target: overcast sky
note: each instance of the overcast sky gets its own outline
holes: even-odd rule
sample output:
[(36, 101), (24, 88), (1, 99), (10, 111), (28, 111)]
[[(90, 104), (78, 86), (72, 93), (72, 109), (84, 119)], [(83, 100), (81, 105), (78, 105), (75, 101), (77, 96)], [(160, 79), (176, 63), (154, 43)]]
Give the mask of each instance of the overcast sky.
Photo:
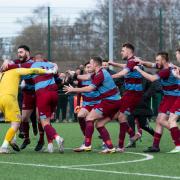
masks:
[(70, 18), (74, 18), (78, 16), (79, 12), (83, 10), (94, 9), (96, 6), (97, 0), (0, 0), (0, 5), (1, 3), (0, 10), (0, 37), (8, 37), (17, 35), (21, 30), (22, 28), (18, 23), (17, 25), (16, 20), (19, 18), (23, 19), (23, 17), (31, 16), (32, 14), (33, 9), (34, 9), (39, 6), (49, 6), (57, 8), (55, 9), (61, 12), (61, 16)]
[(96, 0), (0, 0), (1, 7), (2, 6), (24, 6), (29, 7), (42, 5), (46, 5), (62, 7), (90, 7), (95, 5)]

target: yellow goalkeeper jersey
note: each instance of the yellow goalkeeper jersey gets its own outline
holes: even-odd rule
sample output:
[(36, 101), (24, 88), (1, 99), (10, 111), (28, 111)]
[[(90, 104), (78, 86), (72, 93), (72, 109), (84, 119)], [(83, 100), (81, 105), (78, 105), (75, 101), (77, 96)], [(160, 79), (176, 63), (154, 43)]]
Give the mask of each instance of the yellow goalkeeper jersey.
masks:
[(9, 70), (8, 71), (0, 73), (0, 96), (5, 95), (11, 95), (17, 97), (18, 93), (18, 88), (20, 80), (22, 75), (37, 74), (45, 74), (46, 72), (46, 70), (38, 68), (28, 68), (30, 69), (24, 68), (19, 68), (15, 69)]

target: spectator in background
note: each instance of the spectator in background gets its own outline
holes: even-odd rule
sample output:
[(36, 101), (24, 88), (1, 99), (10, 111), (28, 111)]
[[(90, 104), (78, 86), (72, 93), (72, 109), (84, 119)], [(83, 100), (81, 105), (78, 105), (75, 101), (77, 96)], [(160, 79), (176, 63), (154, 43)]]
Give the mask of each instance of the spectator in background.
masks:
[[(68, 97), (68, 116), (69, 114), (68, 118), (68, 122), (72, 122), (75, 121), (74, 110), (74, 95), (76, 94), (69, 94)], [(73, 77), (75, 73), (74, 71), (69, 70), (67, 71), (66, 71), (64, 83), (64, 85), (70, 85), (68, 84), (73, 85), (74, 85), (74, 79)]]
[(180, 49), (179, 47), (176, 51), (176, 58), (179, 63), (180, 63)]
[[(56, 122), (64, 122), (68, 121), (66, 119), (67, 109), (68, 99), (68, 95), (66, 95), (62, 89), (63, 85), (62, 87), (63, 84), (65, 84), (65, 80), (66, 76), (65, 73), (61, 73), (60, 72), (59, 77), (62, 81), (62, 84), (61, 86), (58, 87), (58, 102), (56, 114)], [(61, 118), (60, 115), (60, 111), (61, 113)]]
[(82, 75), (84, 72), (84, 68), (85, 68), (83, 64), (80, 64), (79, 67), (80, 71), (80, 75)]

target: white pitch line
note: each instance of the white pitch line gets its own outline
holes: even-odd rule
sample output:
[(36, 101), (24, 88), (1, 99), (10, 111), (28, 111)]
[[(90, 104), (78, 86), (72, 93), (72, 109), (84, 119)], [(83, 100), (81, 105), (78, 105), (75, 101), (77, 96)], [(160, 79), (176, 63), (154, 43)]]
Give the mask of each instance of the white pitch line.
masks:
[(132, 154), (145, 156), (145, 158), (136, 160), (126, 161), (113, 162), (109, 163), (104, 163), (92, 164), (78, 165), (71, 165), (66, 167), (83, 167), (98, 166), (104, 166), (118, 164), (133, 163), (145, 161), (150, 160), (154, 158), (155, 157), (149, 154), (140, 153), (128, 152), (124, 152), (127, 153)]
[(71, 168), (68, 167), (64, 169), (76, 170), (83, 171), (95, 172), (98, 172), (112, 174), (119, 174), (128, 175), (139, 176), (152, 177), (170, 179), (180, 179), (180, 177), (176, 176), (171, 176), (161, 175), (155, 174), (139, 173), (140, 172), (133, 173), (125, 172), (115, 171), (103, 170), (84, 168), (73, 168), (75, 167)]
[[(92, 164), (76, 165), (69, 165), (65, 167), (83, 167), (98, 166), (104, 166), (118, 164), (133, 163), (145, 161), (153, 159), (154, 157), (153, 155), (142, 153), (128, 152), (124, 152), (126, 153), (138, 155), (145, 156), (145, 158), (136, 160), (124, 161), (117, 162), (105, 163)], [(73, 150), (73, 148), (65, 148), (63, 149)], [(93, 151), (98, 151), (97, 149), (93, 149)], [(121, 154), (120, 152), (119, 154)]]
[(52, 168), (58, 168), (56, 169), (68, 168), (65, 166), (57, 166), (53, 165), (41, 164), (25, 163), (15, 162), (1, 161), (0, 160), (0, 164), (8, 164), (13, 165), (28, 166), (37, 167)]
[(133, 173), (125, 172), (113, 171), (105, 170), (91, 169), (83, 168), (79, 168), (64, 166), (57, 166), (42, 164), (23, 163), (19, 163), (11, 162), (0, 161), (0, 164), (9, 164), (13, 165), (28, 166), (37, 167), (52, 168), (59, 169), (72, 170), (85, 171), (94, 172), (98, 172), (112, 174), (117, 174), (130, 175), (150, 177), (155, 177), (169, 179), (180, 179), (180, 177), (174, 176), (170, 176), (154, 174), (138, 173), (140, 172)]

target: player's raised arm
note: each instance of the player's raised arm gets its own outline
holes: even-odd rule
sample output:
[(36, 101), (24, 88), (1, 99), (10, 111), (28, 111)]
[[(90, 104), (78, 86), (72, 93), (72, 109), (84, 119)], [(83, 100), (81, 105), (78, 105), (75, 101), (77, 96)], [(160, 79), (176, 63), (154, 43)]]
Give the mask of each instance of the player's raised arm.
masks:
[(78, 80), (84, 80), (82, 81), (86, 80), (89, 80), (91, 78), (91, 74), (84, 74), (82, 75), (75, 75)]
[(124, 69), (121, 71), (117, 73), (112, 75), (112, 78), (118, 78), (122, 77), (128, 73), (128, 69), (124, 68), (126, 69)]
[(37, 74), (55, 74), (57, 71), (54, 69), (49, 69), (49, 70), (38, 68), (28, 68), (30, 69), (23, 68), (19, 68), (16, 70), (18, 74), (19, 73), (21, 75)]
[(66, 94), (71, 93), (75, 93), (90, 92), (92, 91), (96, 88), (90, 85), (85, 87), (79, 88), (75, 88), (72, 86), (71, 85), (67, 86), (65, 85), (63, 89), (64, 92), (65, 90)]
[(2, 65), (1, 68), (4, 72), (5, 71), (18, 68), (30, 68), (32, 64), (33, 63), (26, 63), (20, 64), (16, 64), (12, 61), (8, 60), (5, 60)]
[(152, 75), (147, 73), (139, 68), (139, 66), (135, 66), (134, 69), (135, 69), (140, 73), (141, 73), (142, 76), (149, 80), (153, 82), (154, 81), (159, 79), (158, 75)]
[(125, 68), (126, 66), (126, 64), (122, 64), (111, 61), (108, 61), (108, 64), (115, 67)]
[(139, 64), (144, 66), (148, 68), (156, 68), (156, 64), (145, 60), (143, 60), (137, 57), (135, 57), (134, 61), (138, 62)]

